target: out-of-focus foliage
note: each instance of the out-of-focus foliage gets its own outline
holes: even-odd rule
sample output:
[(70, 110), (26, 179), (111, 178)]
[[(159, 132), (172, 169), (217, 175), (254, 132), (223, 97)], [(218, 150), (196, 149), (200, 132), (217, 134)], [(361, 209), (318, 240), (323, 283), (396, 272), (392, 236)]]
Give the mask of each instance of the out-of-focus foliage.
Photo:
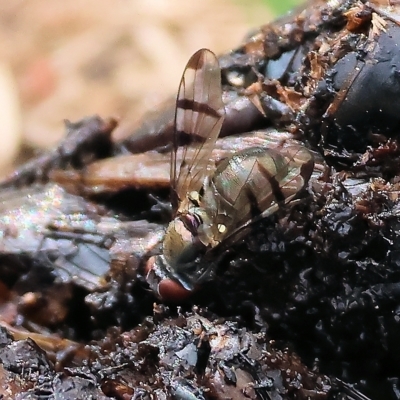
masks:
[(263, 8), (267, 13), (268, 11), (274, 18), (282, 14), (286, 13), (303, 2), (300, 0), (232, 0), (243, 8), (249, 17), (250, 22), (256, 18), (256, 14), (260, 12), (262, 13)]
[[(16, 141), (2, 148), (14, 148), (13, 154), (0, 154), (0, 160), (15, 159), (20, 142), (41, 148), (52, 146), (63, 136), (63, 119), (77, 120), (87, 115), (96, 114), (106, 117), (110, 116), (118, 118), (121, 126), (116, 135), (122, 135), (130, 129), (146, 110), (158, 108), (159, 103), (176, 91), (182, 69), (190, 55), (201, 47), (207, 47), (219, 54), (239, 46), (244, 36), (253, 29), (270, 21), (273, 16), (270, 10), (274, 8), (274, 4), (266, 4), (261, 0), (205, 0), (188, 2), (184, 0), (132, 0), (128, 2), (111, 2), (107, 0), (88, 0), (83, 3), (39, 0), (28, 2), (0, 2), (0, 63), (9, 72), (9, 88), (14, 88), (15, 95), (4, 93), (2, 99), (16, 99), (15, 116), (19, 132), (8, 136)], [(0, 164), (3, 174), (13, 168), (9, 160), (6, 165)], [(0, 121), (1, 125), (5, 126), (6, 121)]]
[(287, 12), (301, 3), (299, 0), (261, 0), (264, 5), (276, 15), (279, 15)]

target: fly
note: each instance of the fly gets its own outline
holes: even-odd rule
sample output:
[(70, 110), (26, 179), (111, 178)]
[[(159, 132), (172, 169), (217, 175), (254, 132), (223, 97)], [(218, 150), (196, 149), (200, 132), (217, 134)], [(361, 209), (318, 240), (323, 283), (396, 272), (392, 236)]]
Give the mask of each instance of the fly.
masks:
[[(170, 174), (171, 196), (174, 216), (166, 231), (160, 255), (150, 258), (147, 264), (147, 280), (161, 298), (178, 300), (191, 292), (201, 283), (211, 278), (215, 266), (211, 262), (214, 251), (233, 243), (244, 237), (252, 224), (271, 215), (284, 205), (292, 201), (307, 184), (313, 170), (314, 163), (312, 155), (304, 146), (296, 145), (283, 148), (278, 151), (264, 147), (252, 147), (240, 151), (222, 161), (217, 165), (210, 157), (220, 132), (225, 115), (221, 84), (221, 73), (218, 61), (214, 53), (206, 49), (201, 49), (191, 57), (183, 73), (176, 102), (175, 129), (171, 154)], [(189, 146), (195, 149), (188, 153)], [(177, 159), (183, 160), (178, 166)]]

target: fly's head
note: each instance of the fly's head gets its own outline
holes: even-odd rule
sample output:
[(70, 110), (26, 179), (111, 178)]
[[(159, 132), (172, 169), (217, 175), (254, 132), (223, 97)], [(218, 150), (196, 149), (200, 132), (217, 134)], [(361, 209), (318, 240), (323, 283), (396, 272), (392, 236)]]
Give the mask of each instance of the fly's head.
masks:
[(147, 280), (154, 292), (163, 300), (180, 301), (189, 296), (196, 287), (194, 283), (200, 257), (207, 249), (197, 233), (198, 229), (202, 222), (196, 213), (187, 213), (176, 218), (169, 224), (165, 234), (162, 250), (162, 254), (150, 258), (146, 266)]

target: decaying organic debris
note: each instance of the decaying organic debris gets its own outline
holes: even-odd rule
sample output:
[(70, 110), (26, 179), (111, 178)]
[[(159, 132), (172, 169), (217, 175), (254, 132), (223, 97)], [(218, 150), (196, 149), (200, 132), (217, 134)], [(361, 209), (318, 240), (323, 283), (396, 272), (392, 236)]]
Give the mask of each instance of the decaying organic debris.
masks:
[[(254, 225), (244, 239), (228, 247), (216, 260), (215, 274), (195, 291), (184, 306), (200, 305), (211, 313), (164, 315), (162, 305), (149, 323), (155, 297), (146, 284), (144, 267), (148, 258), (159, 253), (166, 222), (170, 220), (168, 203), (169, 167), (175, 102), (144, 120), (143, 126), (119, 143), (110, 139), (113, 123), (94, 118), (68, 125), (69, 135), (57, 150), (24, 166), (3, 183), (0, 197), (2, 322), (13, 326), (16, 339), (27, 338), (24, 328), (36, 333), (35, 342), (47, 348), (45, 354), (31, 341), (12, 342), (4, 332), (3, 376), (9, 389), (23, 397), (59, 394), (65, 398), (78, 398), (79, 394), (68, 392), (72, 386), (84, 397), (215, 398), (332, 398), (365, 399), (363, 395), (344, 382), (354, 382), (373, 398), (396, 398), (399, 370), (399, 190), (400, 160), (397, 104), (399, 95), (398, 5), (349, 1), (314, 1), (302, 9), (261, 28), (236, 50), (220, 58), (226, 117), (211, 157), (218, 162), (248, 147), (267, 146), (279, 152), (293, 145), (306, 146), (314, 158), (314, 168), (304, 196)], [(322, 376), (307, 369), (293, 353), (275, 349), (290, 345), (309, 367), (317, 361)], [(9, 361), (10, 348), (21, 348), (21, 358)], [(116, 326), (125, 333), (110, 332), (103, 340), (106, 330)], [(55, 368), (48, 360), (54, 351)], [(274, 339), (277, 347), (270, 347), (267, 340)]]
[(2, 364), (2, 384), (1, 394), (6, 398), (30, 399), (49, 398), (88, 398), (109, 399), (142, 398), (217, 399), (250, 397), (266, 399), (303, 398), (323, 400), (328, 398), (328, 394), (339, 389), (332, 389), (332, 385), (338, 386), (338, 382), (332, 382), (326, 377), (307, 369), (294, 353), (274, 349), (273, 343), (266, 342), (264, 333), (253, 333), (231, 321), (222, 322), (203, 310), (174, 317), (168, 317), (168, 311), (158, 306), (153, 318), (149, 318), (139, 327), (126, 333), (110, 332), (105, 339), (81, 348), (76, 344), (69, 344), (69, 364), (74, 363), (81, 365), (65, 367), (66, 360), (54, 358), (40, 349), (31, 338), (23, 339), (23, 333), (14, 333), (20, 340), (14, 342), (6, 330), (1, 329), (0, 359)]

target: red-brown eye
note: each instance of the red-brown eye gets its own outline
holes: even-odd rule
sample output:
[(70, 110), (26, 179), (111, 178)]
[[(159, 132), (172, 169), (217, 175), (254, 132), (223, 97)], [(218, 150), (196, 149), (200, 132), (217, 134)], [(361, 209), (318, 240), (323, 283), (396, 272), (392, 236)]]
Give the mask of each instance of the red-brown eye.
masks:
[(169, 302), (178, 303), (183, 301), (187, 299), (192, 293), (192, 291), (185, 289), (180, 283), (169, 278), (167, 274), (160, 268), (158, 266), (157, 261), (157, 257), (151, 257), (147, 262), (145, 268), (146, 279), (149, 285), (152, 290), (161, 300)]
[(175, 303), (179, 303), (187, 299), (193, 292), (185, 289), (182, 285), (175, 281), (171, 279), (166, 278), (159, 282), (158, 288), (158, 292), (159, 296), (163, 301), (167, 301)]

